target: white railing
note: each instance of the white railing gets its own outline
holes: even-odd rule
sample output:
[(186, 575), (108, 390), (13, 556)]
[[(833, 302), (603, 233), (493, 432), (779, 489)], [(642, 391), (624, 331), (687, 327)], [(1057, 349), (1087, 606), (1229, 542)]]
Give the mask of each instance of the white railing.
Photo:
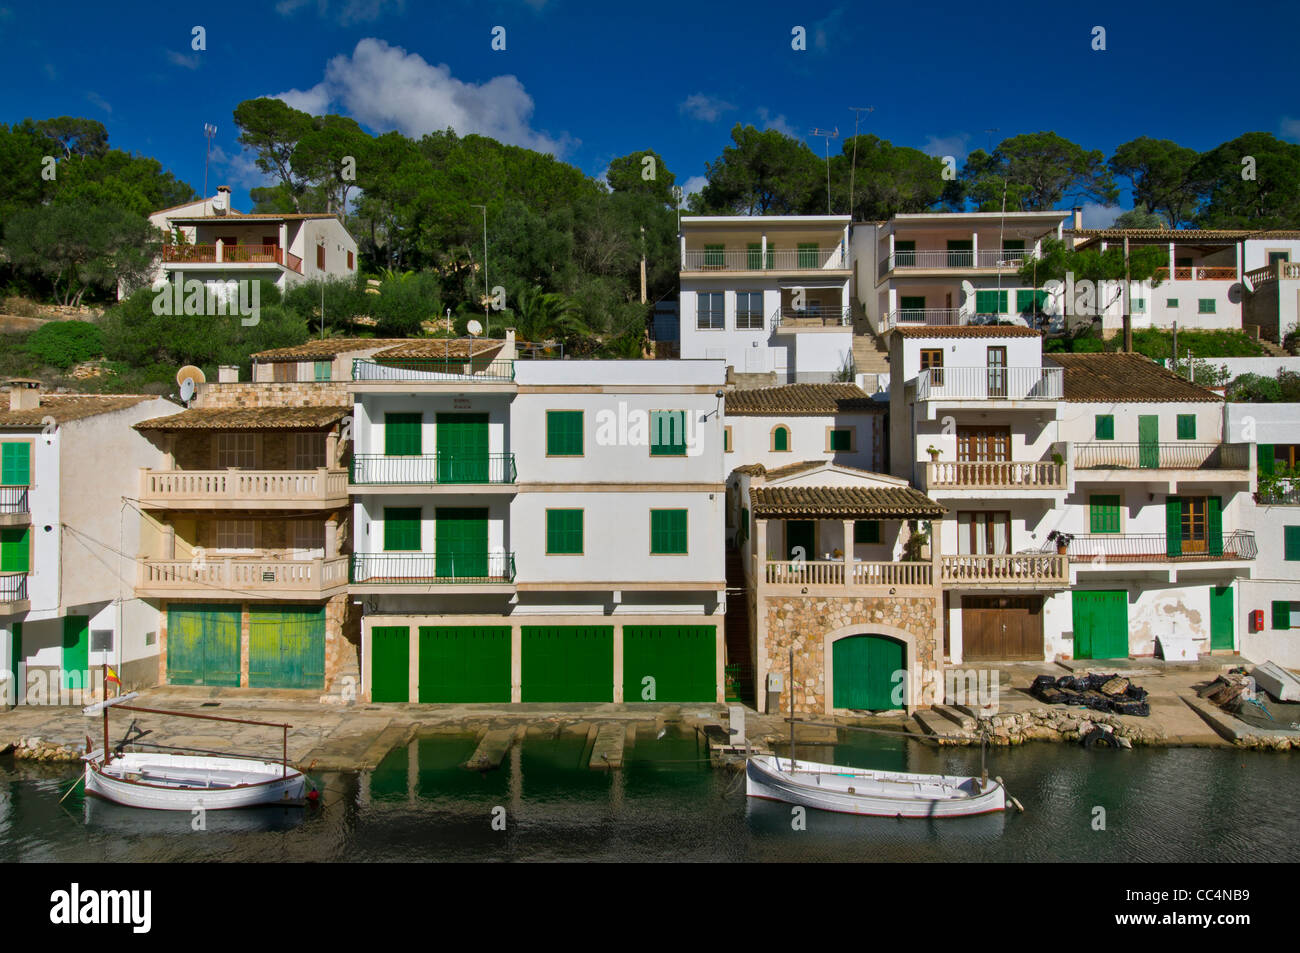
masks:
[(956, 326), (970, 323), (974, 315), (964, 312), (959, 308), (898, 308), (886, 313), (886, 327), (892, 327), (903, 325), (940, 326)]
[(210, 557), (176, 560), (139, 559), (137, 588), (145, 590), (164, 590), (225, 589), (245, 591), (282, 590), (317, 592), (334, 586), (347, 584), (348, 578), (348, 560), (346, 556), (306, 560), (251, 558), (214, 558)]
[(174, 502), (187, 501), (221, 503), (266, 502), (312, 502), (346, 497), (348, 492), (347, 470), (321, 468), (313, 470), (142, 470), (141, 498), (147, 502)]
[(922, 371), (917, 378), (917, 399), (922, 400), (947, 399), (1061, 400), (1063, 392), (1063, 369), (1058, 367), (1008, 367), (955, 367), (933, 368)]
[(1292, 279), (1300, 279), (1300, 262), (1276, 261), (1270, 265), (1255, 269), (1245, 273), (1245, 277), (1253, 284), (1258, 284), (1266, 281)]
[(942, 556), (942, 580), (944, 584), (1032, 584), (1051, 583), (1066, 585), (1069, 579), (1068, 557), (1063, 555), (1039, 553), (1021, 554), (978, 554)]
[(1004, 248), (1000, 249), (960, 250), (897, 250), (891, 255), (886, 255), (880, 262), (881, 274), (896, 269), (920, 268), (927, 269), (962, 268), (993, 268), (1018, 269), (1025, 258), (1032, 254), (1031, 250)]
[(741, 249), (688, 249), (683, 252), (682, 272), (745, 271), (777, 271), (781, 272), (849, 269), (850, 263), (842, 248), (837, 244), (829, 247), (820, 246), (816, 249), (769, 249), (765, 257), (760, 251)]
[(824, 308), (812, 307), (801, 310), (784, 307), (774, 310), (771, 319), (772, 330), (782, 327), (790, 328), (848, 326), (852, 324), (852, 314), (851, 307), (846, 306), (841, 308)]
[[(932, 566), (930, 562), (854, 561), (851, 565), (849, 585), (858, 586), (924, 587), (932, 585)], [(845, 562), (841, 560), (794, 560), (776, 561), (770, 560), (765, 563), (764, 577), (767, 584), (809, 586), (845, 586)]]
[(1049, 461), (1012, 462), (963, 461), (931, 461), (926, 464), (926, 489), (942, 488), (965, 489), (1014, 489), (1039, 488), (1062, 490), (1066, 488), (1065, 467)]

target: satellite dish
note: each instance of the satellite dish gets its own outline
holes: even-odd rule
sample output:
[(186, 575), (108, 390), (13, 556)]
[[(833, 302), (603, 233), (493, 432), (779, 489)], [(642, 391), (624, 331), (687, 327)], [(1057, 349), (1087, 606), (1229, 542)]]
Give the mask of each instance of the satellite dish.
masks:
[(185, 378), (180, 385), (180, 397), (183, 403), (187, 404), (194, 395), (195, 387), (195, 382), (193, 378)]
[(203, 372), (199, 367), (192, 365), (186, 365), (177, 372), (176, 379), (177, 383), (180, 388), (180, 395), (183, 401), (187, 403), (192, 398), (197, 385), (207, 381)]
[(481, 334), (483, 329), (481, 323), (473, 319), (467, 323), (467, 331), (472, 336), (477, 336)]

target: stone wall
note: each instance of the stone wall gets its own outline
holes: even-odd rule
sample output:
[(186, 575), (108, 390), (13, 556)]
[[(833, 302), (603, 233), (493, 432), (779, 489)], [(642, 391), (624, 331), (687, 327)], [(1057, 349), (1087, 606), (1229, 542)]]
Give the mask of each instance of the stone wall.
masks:
[(346, 380), (326, 382), (263, 382), (207, 383), (199, 386), (193, 408), (235, 409), (272, 407), (351, 406), (352, 400), (348, 393)]

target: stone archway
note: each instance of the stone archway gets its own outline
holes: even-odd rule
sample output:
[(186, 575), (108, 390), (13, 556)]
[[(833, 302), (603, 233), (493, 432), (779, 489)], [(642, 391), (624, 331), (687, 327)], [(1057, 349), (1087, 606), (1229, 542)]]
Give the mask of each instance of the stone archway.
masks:
[(909, 715), (915, 711), (922, 696), (922, 674), (918, 665), (916, 637), (905, 629), (877, 622), (850, 625), (827, 632), (824, 636), (823, 648), (824, 706), (825, 715), (834, 714), (834, 643), (846, 639), (865, 636), (883, 637), (902, 644), (907, 674), (902, 709)]

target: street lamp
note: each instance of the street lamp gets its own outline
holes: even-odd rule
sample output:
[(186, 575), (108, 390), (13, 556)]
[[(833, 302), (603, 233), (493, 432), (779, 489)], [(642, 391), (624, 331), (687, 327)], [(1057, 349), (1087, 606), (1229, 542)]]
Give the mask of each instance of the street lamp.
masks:
[(483, 212), (483, 235), (484, 247), (483, 270), (485, 289), (485, 319), (484, 332), (486, 336), (490, 337), (490, 296), (488, 287), (487, 260), (488, 249), (487, 240), (487, 219), (486, 215), (487, 209), (486, 205), (471, 204), (471, 207), (480, 208)]

